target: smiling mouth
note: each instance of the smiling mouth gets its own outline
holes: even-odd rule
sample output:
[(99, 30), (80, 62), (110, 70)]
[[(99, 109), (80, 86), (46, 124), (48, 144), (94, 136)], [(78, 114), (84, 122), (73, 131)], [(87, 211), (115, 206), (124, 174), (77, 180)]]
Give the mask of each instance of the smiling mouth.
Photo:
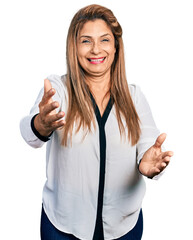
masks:
[(104, 58), (88, 58), (88, 61), (93, 64), (96, 64), (103, 63), (106, 58), (107, 57), (102, 57)]

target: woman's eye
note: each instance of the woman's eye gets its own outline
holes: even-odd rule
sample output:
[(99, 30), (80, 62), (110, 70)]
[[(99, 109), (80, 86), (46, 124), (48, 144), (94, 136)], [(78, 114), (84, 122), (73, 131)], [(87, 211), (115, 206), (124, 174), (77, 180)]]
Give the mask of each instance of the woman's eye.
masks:
[(103, 39), (102, 42), (109, 42), (109, 39)]
[(90, 43), (90, 41), (85, 39), (85, 40), (82, 41), (82, 43)]

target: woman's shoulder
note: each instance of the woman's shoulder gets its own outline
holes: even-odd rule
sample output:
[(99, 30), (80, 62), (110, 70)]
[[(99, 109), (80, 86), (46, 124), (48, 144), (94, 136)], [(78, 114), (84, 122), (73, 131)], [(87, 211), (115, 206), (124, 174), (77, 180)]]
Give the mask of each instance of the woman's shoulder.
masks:
[(149, 104), (146, 97), (140, 87), (141, 86), (139, 86), (135, 84), (130, 84), (129, 87), (130, 92), (131, 96), (131, 97), (136, 108), (138, 112), (149, 111), (149, 112), (151, 111), (149, 105)]
[(134, 103), (135, 104), (136, 104), (140, 97), (142, 93), (140, 88), (141, 87), (135, 84), (129, 84), (129, 89), (131, 97)]

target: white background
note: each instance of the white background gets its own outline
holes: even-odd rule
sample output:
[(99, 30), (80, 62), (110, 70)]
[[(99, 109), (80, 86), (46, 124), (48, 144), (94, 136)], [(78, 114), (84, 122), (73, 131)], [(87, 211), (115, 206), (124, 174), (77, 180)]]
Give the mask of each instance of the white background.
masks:
[[(193, 156), (192, 158), (193, 132), (192, 124), (193, 120), (192, 109), (193, 97), (193, 2), (186, 0), (164, 0), (160, 1), (154, 0), (135, 0), (131, 1), (99, 0), (95, 2), (108, 7), (112, 10), (122, 26), (125, 49), (126, 66), (128, 82), (140, 85), (149, 102), (157, 125), (161, 132), (166, 132), (168, 136), (165, 146), (167, 150), (173, 150), (175, 154), (164, 176), (158, 181), (147, 180), (147, 192), (143, 203), (144, 221), (144, 231), (143, 240), (163, 240), (184, 239), (189, 240), (193, 239), (192, 228), (193, 202), (192, 186)], [(0, 125), (1, 129), (0, 150), (0, 239), (39, 240), (39, 226), (41, 207), (42, 190), (45, 179), (45, 147), (38, 149), (33, 149), (24, 142), (20, 135), (19, 122), (22, 117), (28, 114), (43, 83), (44, 78), (51, 74), (64, 74), (66, 70), (65, 61), (65, 46), (67, 30), (73, 16), (79, 8), (94, 2), (87, 0), (72, 0), (68, 1), (62, 0), (9, 0), (0, 2), (0, 69), (1, 85), (0, 96), (1, 112)]]

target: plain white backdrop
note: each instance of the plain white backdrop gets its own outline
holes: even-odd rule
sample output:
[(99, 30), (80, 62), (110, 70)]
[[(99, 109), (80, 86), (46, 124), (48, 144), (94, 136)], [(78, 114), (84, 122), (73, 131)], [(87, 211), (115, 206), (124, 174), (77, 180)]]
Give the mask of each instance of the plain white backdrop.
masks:
[(66, 71), (66, 62), (65, 51), (67, 30), (73, 16), (78, 9), (94, 2), (106, 6), (112, 10), (122, 26), (125, 49), (125, 56), (128, 82), (138, 84), (149, 101), (156, 123), (161, 132), (166, 132), (168, 136), (165, 145), (166, 150), (172, 150), (175, 154), (164, 176), (158, 182), (146, 179), (147, 189), (143, 204), (144, 220), (144, 229), (143, 240), (163, 240), (184, 239), (189, 240), (193, 239), (192, 229), (193, 199), (192, 189), (193, 181), (193, 158), (192, 154), (193, 116), (192, 112), (193, 94), (193, 4), (191, 0), (164, 0), (160, 1), (154, 0), (134, 0), (130, 1), (100, 0), (96, 1), (82, 0), (73, 0), (69, 1), (61, 0), (9, 0), (0, 2), (0, 67), (1, 87), (0, 93), (1, 113), (0, 124), (1, 130), (0, 147), (1, 151), (0, 166), (0, 239), (39, 240), (39, 226), (41, 210), (42, 189), (46, 179), (45, 172), (45, 146), (40, 149), (33, 149), (26, 144), (20, 135), (19, 126), (20, 119), (29, 113), (39, 91), (43, 86), (43, 81), (49, 74), (56, 74), (63, 75)]

